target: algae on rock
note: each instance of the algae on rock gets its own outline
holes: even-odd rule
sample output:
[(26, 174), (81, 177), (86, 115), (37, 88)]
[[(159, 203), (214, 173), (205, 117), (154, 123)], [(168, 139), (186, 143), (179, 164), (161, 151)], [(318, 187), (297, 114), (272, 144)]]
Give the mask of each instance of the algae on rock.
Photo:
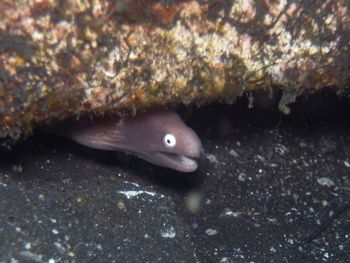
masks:
[(125, 108), (139, 108), (168, 103), (205, 103), (215, 100), (231, 101), (244, 92), (278, 86), (295, 96), (331, 86), (341, 92), (349, 84), (350, 44), (350, 2), (346, 0), (307, 1), (301, 0), (140, 0), (67, 0), (63, 1), (43, 0), (1, 0), (0, 5), (0, 137), (18, 138), (29, 133), (35, 124), (91, 111), (106, 111)]

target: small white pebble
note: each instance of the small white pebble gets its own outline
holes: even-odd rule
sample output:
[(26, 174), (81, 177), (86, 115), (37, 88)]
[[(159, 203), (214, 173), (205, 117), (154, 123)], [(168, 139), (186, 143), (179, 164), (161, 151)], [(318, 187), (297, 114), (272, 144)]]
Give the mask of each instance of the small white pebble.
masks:
[(26, 243), (24, 246), (25, 249), (29, 250), (31, 247), (31, 243)]
[(247, 175), (244, 173), (240, 173), (238, 176), (238, 180), (241, 182), (243, 182), (247, 180)]
[(98, 250), (102, 251), (102, 245), (101, 244), (97, 244), (96, 247)]
[(215, 155), (211, 154), (205, 154), (205, 157), (212, 163), (219, 163), (219, 162)]
[(238, 151), (237, 153), (234, 149), (231, 149), (229, 152), (230, 155), (237, 158), (238, 157), (239, 157)]
[(65, 252), (65, 248), (60, 244), (62, 243), (56, 242), (53, 243), (55, 247), (56, 247), (59, 252), (63, 254)]
[(294, 244), (294, 241), (292, 239), (288, 239), (287, 242), (292, 245)]
[(230, 258), (226, 257), (224, 257), (218, 262), (223, 263), (231, 263), (232, 262)]
[(330, 187), (330, 186), (334, 186), (335, 185), (334, 180), (333, 182), (330, 178), (324, 177), (320, 177), (322, 178), (318, 178), (317, 181), (320, 185)]
[(214, 229), (207, 229), (205, 232), (206, 234), (210, 236), (218, 234), (218, 231)]
[(206, 204), (208, 205), (212, 203), (212, 200), (208, 199), (205, 201), (205, 205)]
[(176, 232), (174, 228), (175, 227), (170, 226), (172, 227), (170, 227), (164, 231), (161, 232), (161, 236), (164, 238), (174, 238), (176, 236)]
[(120, 200), (121, 201), (118, 201), (117, 205), (118, 209), (125, 211), (127, 210), (126, 207), (125, 203), (124, 202)]
[(60, 233), (59, 232), (57, 229), (52, 229), (51, 232), (56, 235)]

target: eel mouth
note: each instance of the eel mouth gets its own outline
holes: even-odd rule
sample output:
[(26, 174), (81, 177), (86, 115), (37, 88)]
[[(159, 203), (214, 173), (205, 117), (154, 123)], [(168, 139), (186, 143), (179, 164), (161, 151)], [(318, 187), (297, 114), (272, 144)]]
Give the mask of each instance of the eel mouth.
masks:
[(151, 162), (160, 166), (171, 168), (181, 172), (185, 172), (188, 173), (193, 172), (197, 169), (198, 165), (196, 160), (193, 158), (199, 156), (188, 156), (181, 154), (172, 153), (166, 152), (152, 152), (144, 159), (146, 159), (150, 162)]

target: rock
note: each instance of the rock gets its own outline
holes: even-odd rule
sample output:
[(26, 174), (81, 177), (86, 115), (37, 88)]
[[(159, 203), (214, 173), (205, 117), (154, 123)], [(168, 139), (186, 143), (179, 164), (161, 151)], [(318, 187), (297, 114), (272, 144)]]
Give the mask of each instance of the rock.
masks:
[(347, 0), (326, 0), (313, 3), (296, 1), (233, 1), (176, 0), (166, 1), (155, 0), (83, 1), (79, 0), (63, 1), (0, 1), (0, 138), (8, 137), (17, 139), (30, 133), (35, 125), (89, 112), (103, 112), (112, 110), (141, 108), (159, 104), (190, 103), (205, 103), (215, 100), (230, 102), (247, 90), (263, 89), (278, 86), (288, 95), (279, 107), (287, 112), (287, 104), (301, 94), (331, 85), (341, 92), (348, 82), (350, 20), (346, 13), (350, 6)]

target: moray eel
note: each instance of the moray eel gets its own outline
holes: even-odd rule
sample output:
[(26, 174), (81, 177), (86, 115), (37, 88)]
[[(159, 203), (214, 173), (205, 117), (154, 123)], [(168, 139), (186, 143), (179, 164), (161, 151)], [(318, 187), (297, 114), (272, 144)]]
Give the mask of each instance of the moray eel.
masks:
[(143, 113), (137, 113), (136, 116), (123, 118), (116, 114), (94, 119), (84, 118), (78, 121), (69, 121), (60, 126), (55, 132), (71, 139), (85, 146), (97, 149), (106, 150), (120, 150), (137, 156), (149, 162), (160, 166), (170, 168), (182, 172), (194, 172), (197, 168), (197, 162), (192, 158), (199, 158), (202, 147), (200, 139), (195, 132), (184, 123), (175, 111), (163, 109), (153, 109)]

